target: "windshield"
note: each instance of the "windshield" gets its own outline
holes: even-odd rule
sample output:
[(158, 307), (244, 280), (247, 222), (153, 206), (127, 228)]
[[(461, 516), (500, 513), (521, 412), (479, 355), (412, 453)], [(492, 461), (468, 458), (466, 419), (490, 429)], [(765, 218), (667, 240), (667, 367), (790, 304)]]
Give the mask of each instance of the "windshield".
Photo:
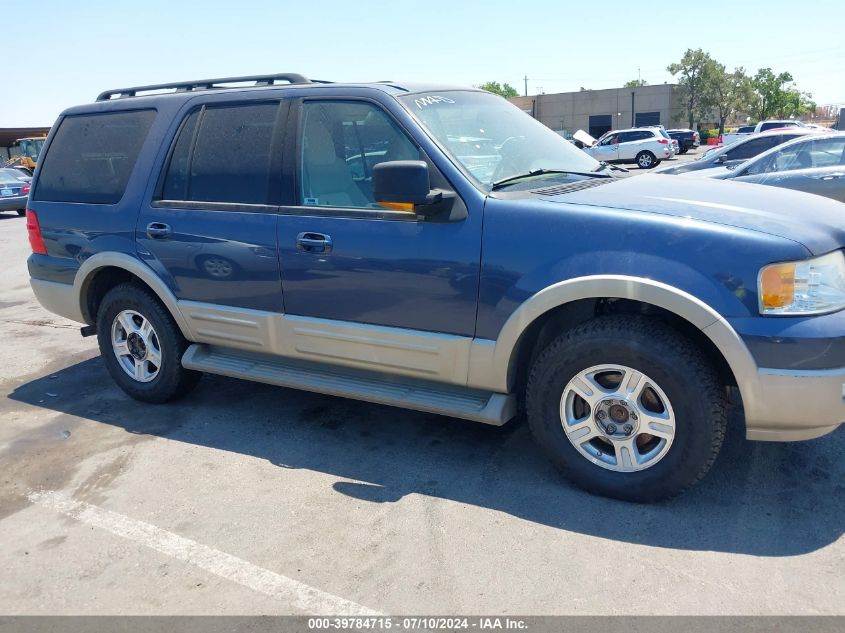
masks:
[(489, 190), (494, 182), (540, 170), (557, 170), (579, 172), (591, 172), (600, 167), (599, 163), (568, 141), (503, 98), (485, 92), (447, 91), (440, 93), (421, 93), (399, 97), (400, 102), (411, 112), (437, 142), (481, 184)]

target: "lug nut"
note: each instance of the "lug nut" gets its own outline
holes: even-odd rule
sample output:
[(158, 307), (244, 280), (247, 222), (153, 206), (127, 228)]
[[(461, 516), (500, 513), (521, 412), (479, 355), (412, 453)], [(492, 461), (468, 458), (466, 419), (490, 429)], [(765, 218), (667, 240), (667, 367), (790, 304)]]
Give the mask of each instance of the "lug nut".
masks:
[(596, 413), (596, 417), (599, 419), (604, 419), (605, 417), (605, 412), (601, 410), (600, 410)]
[(633, 426), (630, 424), (625, 424), (623, 428), (623, 429), (626, 434), (630, 434), (633, 430)]
[(617, 428), (615, 424), (611, 423), (607, 425), (607, 432), (612, 434), (616, 432)]
[(630, 416), (632, 420), (637, 420), (637, 414), (635, 412), (631, 412)]

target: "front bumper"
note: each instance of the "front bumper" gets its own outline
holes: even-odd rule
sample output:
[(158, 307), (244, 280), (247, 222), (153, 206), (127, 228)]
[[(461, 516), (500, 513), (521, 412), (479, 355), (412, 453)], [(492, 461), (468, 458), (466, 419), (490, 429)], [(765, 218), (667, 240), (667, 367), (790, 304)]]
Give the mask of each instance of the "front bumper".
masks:
[(744, 402), (746, 421), (746, 437), (751, 440), (774, 441), (795, 441), (813, 439), (834, 431), (845, 419), (845, 368), (822, 370), (789, 370), (760, 368), (757, 374), (757, 384), (750, 402)]
[(799, 317), (747, 317), (730, 319), (730, 324), (749, 354), (755, 370), (735, 376), (740, 381), (746, 420), (747, 438), (756, 440), (787, 441), (811, 439), (828, 433), (845, 421), (845, 310), (831, 314)]
[(13, 196), (9, 197), (0, 197), (0, 211), (15, 211), (21, 209), (25, 209), (27, 204), (28, 196)]

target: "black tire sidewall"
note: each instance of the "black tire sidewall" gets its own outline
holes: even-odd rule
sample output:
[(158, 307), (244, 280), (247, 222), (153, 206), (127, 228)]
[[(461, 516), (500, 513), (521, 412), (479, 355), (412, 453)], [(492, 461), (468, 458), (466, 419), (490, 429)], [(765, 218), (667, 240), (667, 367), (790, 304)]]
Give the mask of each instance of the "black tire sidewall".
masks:
[[(688, 368), (672, 348), (655, 341), (646, 344), (629, 334), (623, 337), (605, 333), (587, 340), (568, 340), (552, 358), (541, 359), (542, 365), (532, 377), (532, 391), (528, 400), (528, 419), (535, 436), (558, 467), (579, 486), (602, 495), (636, 501), (652, 501), (675, 496), (700, 478), (702, 469), (712, 458), (715, 428), (709, 415), (713, 408), (709, 399), (713, 390), (698, 391), (695, 387), (697, 380), (710, 378)], [(642, 372), (659, 385), (670, 401), (676, 419), (676, 430), (672, 445), (666, 455), (654, 465), (641, 471), (626, 473), (612, 471), (589, 462), (571, 443), (564, 432), (560, 416), (560, 402), (565, 386), (576, 374), (590, 367), (604, 364), (623, 365)]]
[[(134, 398), (149, 402), (167, 402), (178, 392), (186, 371), (181, 364), (181, 357), (185, 350), (186, 344), (171, 317), (164, 310), (161, 305), (144, 290), (130, 285), (122, 285), (111, 290), (104, 298), (98, 311), (97, 320), (97, 336), (101, 355), (111, 376), (124, 391)], [(136, 381), (124, 372), (114, 352), (111, 340), (113, 320), (123, 310), (134, 310), (150, 321), (154, 329), (160, 345), (162, 357), (162, 365), (156, 378), (146, 383)]]
[[(647, 151), (641, 151), (637, 156), (635, 160), (638, 166), (642, 169), (649, 169), (655, 166), (656, 162), (656, 158), (651, 152)], [(651, 156), (651, 162), (648, 166), (644, 166), (640, 164), (640, 159), (645, 156)]]

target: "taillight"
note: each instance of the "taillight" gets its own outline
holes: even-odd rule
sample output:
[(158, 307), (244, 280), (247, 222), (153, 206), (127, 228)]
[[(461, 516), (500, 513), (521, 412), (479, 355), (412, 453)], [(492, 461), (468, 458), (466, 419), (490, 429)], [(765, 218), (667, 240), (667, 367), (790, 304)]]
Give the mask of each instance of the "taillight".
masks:
[(48, 253), (42, 237), (40, 226), (36, 212), (30, 209), (26, 209), (26, 226), (31, 247), (33, 253), (45, 255)]
[(31, 187), (29, 184), (24, 184), (22, 188), (21, 189), (21, 195), (28, 194), (30, 193)]
[(662, 144), (668, 144), (669, 142), (669, 140), (664, 138), (661, 138), (657, 139), (657, 141)]

